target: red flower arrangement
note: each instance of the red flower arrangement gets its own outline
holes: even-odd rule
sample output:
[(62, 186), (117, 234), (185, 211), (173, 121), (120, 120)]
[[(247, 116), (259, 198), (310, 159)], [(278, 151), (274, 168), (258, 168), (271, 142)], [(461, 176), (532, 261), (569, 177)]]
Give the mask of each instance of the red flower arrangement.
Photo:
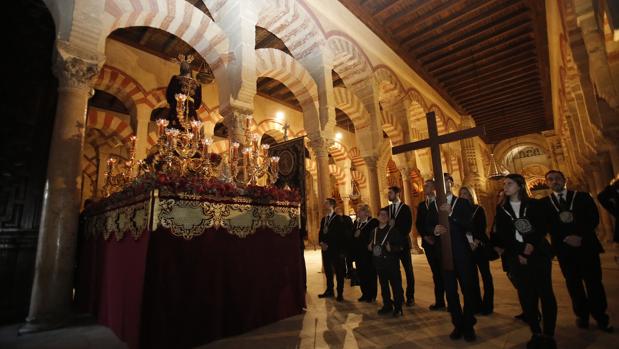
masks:
[(250, 198), (252, 201), (264, 203), (276, 201), (296, 202), (300, 202), (300, 193), (296, 190), (285, 189), (274, 187), (265, 187), (250, 185), (243, 187), (237, 187), (236, 184), (225, 182), (215, 178), (210, 178), (206, 180), (198, 176), (174, 176), (161, 173), (147, 173), (137, 178), (121, 191), (112, 194), (108, 197), (95, 203), (91, 206), (93, 210), (103, 209), (108, 206), (123, 202), (130, 199), (147, 193), (154, 189), (158, 189), (177, 194), (182, 194), (211, 195), (221, 197), (243, 197)]

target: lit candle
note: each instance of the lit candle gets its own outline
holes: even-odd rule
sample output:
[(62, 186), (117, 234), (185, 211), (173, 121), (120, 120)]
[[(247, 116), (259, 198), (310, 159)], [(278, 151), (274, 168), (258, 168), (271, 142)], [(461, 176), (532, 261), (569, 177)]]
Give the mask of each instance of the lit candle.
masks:
[(212, 139), (208, 138), (207, 138), (203, 140), (203, 149), (202, 154), (203, 152), (203, 157), (205, 157), (207, 156), (209, 151), (208, 149), (209, 147), (212, 143)]
[(246, 129), (249, 129), (250, 122), (253, 117), (251, 116), (253, 115), (247, 115), (245, 121), (246, 119)]
[(236, 160), (238, 156), (238, 149), (240, 145), (238, 142), (233, 142), (232, 146), (233, 150), (233, 160)]
[(168, 120), (164, 119), (158, 119), (156, 122), (156, 123), (158, 127), (158, 136), (160, 136), (164, 134), (164, 131), (167, 126), (168, 126), (169, 122)]

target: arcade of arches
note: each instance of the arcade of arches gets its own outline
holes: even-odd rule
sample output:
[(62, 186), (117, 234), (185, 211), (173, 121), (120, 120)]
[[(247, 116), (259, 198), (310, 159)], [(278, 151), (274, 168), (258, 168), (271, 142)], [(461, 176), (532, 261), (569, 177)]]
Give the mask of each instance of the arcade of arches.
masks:
[[(597, 0), (546, 0), (544, 15), (544, 36), (547, 42), (540, 94), (544, 110), (541, 126), (535, 129), (519, 126), (506, 126), (510, 132), (491, 133), (503, 122), (522, 114), (510, 115), (510, 109), (483, 109), (497, 116), (491, 121), (457, 93), (425, 68), (434, 63), (425, 61), (421, 71), (364, 23), (365, 16), (349, 11), (351, 1), (285, 0), (81, 0), (59, 1), (45, 0), (56, 27), (53, 64), (58, 83), (57, 112), (51, 138), (48, 180), (72, 179), (49, 193), (63, 198), (46, 204), (39, 234), (48, 234), (52, 224), (61, 224), (68, 230), (77, 228), (64, 220), (76, 219), (85, 199), (101, 196), (106, 160), (112, 155), (127, 159), (129, 137), (136, 136), (137, 158), (145, 157), (156, 140), (154, 121), (166, 107), (165, 88), (171, 76), (178, 73), (178, 65), (170, 61), (180, 53), (195, 54), (194, 75), (207, 76), (202, 82), (203, 102), (199, 112), (205, 134), (214, 138), (214, 150), (226, 152), (227, 137), (239, 137), (244, 131), (238, 120), (247, 113), (253, 115), (251, 127), (266, 142), (275, 143), (287, 138), (305, 137), (308, 199), (308, 244), (316, 244), (322, 201), (335, 196), (348, 214), (355, 214), (350, 196), (355, 190), (375, 210), (387, 203), (386, 188), (395, 184), (405, 189), (404, 201), (415, 206), (422, 198), (422, 180), (433, 177), (429, 149), (393, 156), (391, 147), (427, 138), (426, 113), (432, 111), (437, 115), (439, 134), (487, 124), (488, 135), (441, 146), (443, 168), (453, 175), (457, 187), (464, 184), (474, 186), (482, 206), (494, 208), (499, 184), (487, 179), (492, 155), (510, 171), (524, 174), (535, 196), (548, 193), (542, 178), (548, 169), (560, 169), (569, 177), (570, 187), (598, 194), (619, 171), (619, 12), (612, 13)], [(70, 206), (75, 214), (45, 222), (45, 216), (56, 209), (48, 204)], [(604, 213), (599, 236), (609, 241), (613, 221)], [(41, 244), (63, 241), (70, 232), (58, 232)], [(444, 58), (429, 50), (426, 54), (437, 62)], [(476, 100), (493, 97), (481, 91)], [(481, 76), (490, 70), (478, 66)], [(392, 9), (382, 9), (381, 18)], [(505, 104), (525, 102), (504, 100)]]

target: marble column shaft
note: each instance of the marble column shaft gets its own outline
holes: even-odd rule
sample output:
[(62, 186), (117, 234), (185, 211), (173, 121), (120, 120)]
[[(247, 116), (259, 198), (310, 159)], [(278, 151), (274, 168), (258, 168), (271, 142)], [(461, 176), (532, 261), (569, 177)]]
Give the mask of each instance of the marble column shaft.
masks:
[(372, 212), (372, 216), (376, 217), (381, 206), (381, 202), (379, 184), (377, 161), (377, 157), (364, 157), (367, 169), (369, 190), (370, 196), (370, 202), (369, 202)]
[(325, 138), (310, 139), (310, 145), (314, 151), (316, 157), (317, 169), (317, 184), (318, 182), (317, 190), (319, 204), (321, 208), (326, 199), (330, 197), (330, 176), (329, 167), (328, 146), (328, 142)]
[(91, 82), (98, 72), (99, 64), (95, 59), (84, 59), (70, 55), (60, 46), (55, 69), (59, 82), (57, 108), (50, 147), (47, 174), (44, 192), (33, 287), (32, 291), (29, 315), (27, 321), (31, 327), (52, 327), (66, 320), (71, 310), (72, 294), (80, 201), (79, 195), (80, 191), (81, 171), (80, 165), (85, 131), (87, 103), (91, 93)]

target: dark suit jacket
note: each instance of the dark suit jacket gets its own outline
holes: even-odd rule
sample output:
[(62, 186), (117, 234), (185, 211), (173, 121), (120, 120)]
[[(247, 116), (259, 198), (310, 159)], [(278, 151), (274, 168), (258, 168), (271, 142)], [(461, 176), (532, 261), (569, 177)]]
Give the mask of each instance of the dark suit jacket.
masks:
[(354, 238), (354, 233), (360, 226), (358, 220), (354, 222), (353, 229), (352, 247), (353, 255), (357, 258), (369, 254), (368, 245), (372, 241), (374, 230), (374, 228), (378, 226), (378, 219), (370, 217), (365, 225), (360, 229), (360, 233), (359, 237)]
[(608, 185), (603, 191), (599, 193), (597, 198), (601, 204), (609, 213), (615, 217), (614, 238), (613, 238), (615, 242), (619, 242), (619, 190), (619, 182), (617, 182), (613, 185)]
[[(396, 217), (390, 217), (390, 219), (395, 219), (395, 227), (402, 236), (404, 241), (403, 248), (407, 249), (411, 249), (411, 243), (409, 235), (411, 231), (413, 222), (412, 212), (409, 206), (405, 203), (401, 203), (401, 207)], [(383, 208), (386, 209), (390, 212), (390, 215), (395, 214), (390, 211), (390, 205)]]
[(470, 246), (466, 237), (466, 232), (472, 231), (472, 218), (473, 208), (471, 204), (468, 200), (460, 199), (454, 195), (449, 203), (452, 207), (452, 212), (449, 218), (449, 229), (451, 240), (453, 254), (455, 263), (462, 262), (470, 262), (471, 254)]
[[(545, 217), (546, 227), (551, 236), (552, 245), (559, 258), (579, 252), (600, 253), (604, 251), (596, 235), (595, 230), (599, 223), (599, 213), (596, 205), (589, 193), (583, 192), (567, 191), (566, 200), (569, 206), (574, 199), (572, 214), (575, 220), (571, 223), (564, 223), (560, 221), (559, 215), (551, 200), (560, 208), (559, 202), (553, 194), (541, 200), (543, 204)], [(582, 243), (581, 247), (577, 248), (572, 247), (563, 242), (564, 237), (572, 234), (577, 235), (582, 237)]]
[(334, 217), (329, 221), (328, 226), (325, 222), (326, 216), (321, 219), (321, 222), (319, 234), (319, 242), (328, 244), (327, 254), (332, 255), (337, 255), (347, 253), (347, 238), (346, 234), (347, 228), (343, 218), (333, 213)]
[(544, 209), (543, 204), (538, 200), (534, 199), (530, 199), (521, 203), (519, 217), (523, 218), (526, 208), (526, 217), (530, 222), (533, 228), (533, 232), (526, 234), (522, 234), (523, 242), (518, 241), (516, 238), (514, 222), (512, 217), (517, 217), (508, 200), (502, 205), (497, 206), (495, 220), (495, 234), (493, 234), (493, 241), (495, 245), (505, 250), (504, 257), (510, 271), (516, 270), (512, 268), (519, 266), (518, 256), (523, 254), (527, 242), (534, 246), (534, 250), (529, 258), (529, 265), (542, 258), (552, 258), (552, 251), (550, 245), (546, 239), (546, 229), (544, 221)]
[(487, 226), (485, 211), (482, 206), (476, 205), (472, 205), (473, 213), (471, 229), (471, 232), (474, 238), (475, 239), (480, 240), (484, 244), (490, 244), (490, 240), (486, 232)]
[(422, 245), (425, 249), (440, 245), (440, 237), (434, 236), (434, 229), (438, 222), (438, 216), (437, 207), (435, 202), (430, 203), (426, 200), (418, 204), (417, 214), (415, 224), (417, 229), (419, 233), (422, 237), (429, 236), (433, 237), (435, 244), (433, 245), (428, 244), (425, 239), (422, 239)]

